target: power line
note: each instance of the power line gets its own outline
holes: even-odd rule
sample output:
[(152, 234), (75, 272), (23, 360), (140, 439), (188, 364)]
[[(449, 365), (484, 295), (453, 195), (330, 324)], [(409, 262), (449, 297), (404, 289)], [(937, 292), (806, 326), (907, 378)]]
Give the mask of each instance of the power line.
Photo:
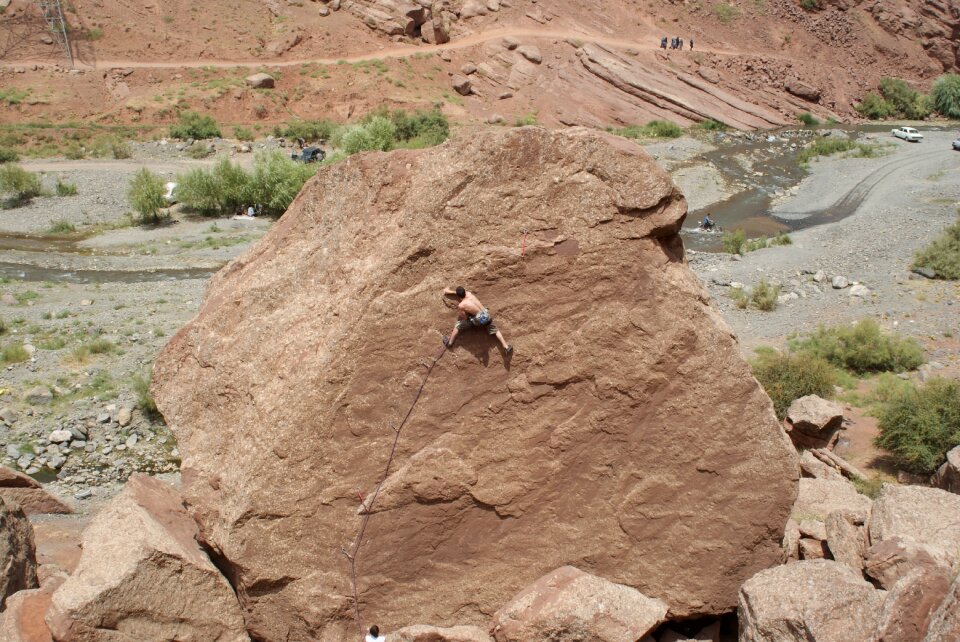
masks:
[(67, 31), (67, 26), (63, 14), (60, 0), (36, 0), (45, 21), (52, 36), (61, 47), (70, 63), (71, 68), (75, 65)]

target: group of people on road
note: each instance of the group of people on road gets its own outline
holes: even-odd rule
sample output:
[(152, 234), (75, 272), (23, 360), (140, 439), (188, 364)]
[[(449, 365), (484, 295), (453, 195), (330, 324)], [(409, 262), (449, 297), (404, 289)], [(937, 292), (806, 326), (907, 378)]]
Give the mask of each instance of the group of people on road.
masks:
[[(683, 38), (675, 37), (669, 39), (669, 49), (675, 50), (677, 49), (682, 50), (684, 46)], [(664, 36), (661, 40), (660, 47), (665, 50), (668, 49), (668, 37)], [(689, 42), (689, 47), (692, 51), (694, 47), (694, 42), (692, 37)]]

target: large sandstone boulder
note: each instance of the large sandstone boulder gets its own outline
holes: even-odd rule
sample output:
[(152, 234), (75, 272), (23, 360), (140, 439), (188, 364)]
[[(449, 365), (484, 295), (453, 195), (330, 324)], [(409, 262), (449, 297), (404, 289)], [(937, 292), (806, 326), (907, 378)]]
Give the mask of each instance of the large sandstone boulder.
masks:
[(175, 489), (157, 480), (143, 475), (133, 475), (121, 493), (94, 518), (83, 534), (83, 552), (77, 569), (55, 593), (46, 619), (54, 638), (59, 642), (79, 642), (120, 641), (157, 642), (175, 640), (186, 642), (249, 642), (241, 612), (232, 588), (196, 542), (197, 527), (185, 510)]
[(934, 556), (943, 559), (951, 559), (954, 565), (960, 557), (960, 496), (940, 489), (917, 486), (903, 486), (885, 483), (879, 496), (874, 502), (869, 524), (869, 534), (871, 545), (895, 537), (923, 544), (934, 552)]
[(68, 514), (74, 511), (63, 502), (46, 491), (40, 484), (30, 477), (6, 467), (0, 466), (0, 497), (18, 503), (26, 515), (45, 514)]
[(38, 587), (35, 545), (32, 527), (21, 508), (16, 504), (0, 497), (0, 610), (2, 610), (7, 597), (19, 591)]
[(745, 583), (740, 591), (738, 610), (741, 642), (872, 642), (872, 637), (886, 593), (876, 589), (846, 565), (830, 560), (800, 561), (762, 571)]
[(731, 334), (686, 263), (678, 231), (685, 214), (685, 199), (655, 162), (629, 141), (586, 130), (551, 131), (530, 127), (485, 131), (427, 150), (361, 154), (319, 171), (264, 240), (215, 275), (199, 315), (173, 338), (156, 362), (153, 392), (179, 441), (185, 498), (201, 524), (202, 536), (230, 571), (254, 637), (268, 639), (337, 638), (352, 631), (350, 567), (340, 548), (351, 544), (360, 524), (358, 491), (368, 498), (389, 462), (395, 423), (408, 411), (424, 371), (422, 358), (435, 356), (455, 317), (439, 296), (443, 288), (462, 283), (478, 292), (517, 351), (508, 359), (486, 333), (470, 331), (438, 362), (402, 434), (390, 469), (388, 510), (374, 504), (356, 566), (365, 619), (389, 630), (419, 622), (478, 625), (522, 588), (566, 563), (666, 602), (678, 617), (725, 612), (735, 605), (737, 588), (748, 576), (781, 560), (779, 540), (796, 492), (797, 458)]
[(554, 640), (558, 642), (630, 642), (640, 639), (665, 620), (668, 606), (659, 600), (652, 599), (629, 587), (613, 583), (566, 565), (545, 575), (512, 599), (494, 614), (492, 630), (497, 642), (525, 642), (531, 640)]

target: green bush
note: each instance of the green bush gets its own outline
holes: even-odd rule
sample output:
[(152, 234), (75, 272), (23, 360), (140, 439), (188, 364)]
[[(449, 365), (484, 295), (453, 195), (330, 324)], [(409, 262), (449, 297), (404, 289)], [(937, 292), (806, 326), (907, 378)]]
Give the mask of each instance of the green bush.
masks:
[(207, 144), (200, 142), (195, 142), (194, 144), (187, 148), (187, 154), (191, 159), (200, 160), (208, 157), (213, 153)]
[(740, 15), (740, 10), (735, 6), (725, 2), (721, 2), (713, 7), (714, 13), (720, 22), (725, 25), (730, 23)]
[(55, 235), (64, 235), (74, 233), (76, 230), (75, 226), (67, 220), (60, 220), (53, 223), (48, 229), (48, 233)]
[(388, 151), (394, 148), (396, 128), (393, 122), (381, 116), (375, 116), (365, 123), (359, 123), (351, 126), (344, 132), (340, 142), (340, 146), (346, 154), (351, 155), (363, 151)]
[(771, 399), (778, 418), (783, 419), (791, 403), (798, 398), (809, 395), (816, 395), (826, 398), (832, 396), (836, 378), (834, 370), (827, 361), (810, 353), (781, 353), (770, 348), (757, 350), (757, 356), (751, 362), (753, 373)]
[(57, 181), (55, 190), (58, 197), (63, 197), (74, 196), (78, 193), (76, 184), (62, 182), (59, 178)]
[(938, 278), (953, 280), (960, 280), (960, 218), (958, 221), (949, 227), (928, 246), (917, 252), (913, 266), (919, 268), (927, 268), (935, 270)]
[(726, 131), (729, 127), (722, 122), (711, 119), (707, 119), (693, 125), (695, 128), (709, 131)]
[(925, 362), (923, 350), (915, 339), (884, 332), (873, 319), (864, 319), (853, 325), (828, 328), (821, 326), (814, 332), (806, 337), (795, 339), (790, 342), (791, 348), (799, 352), (806, 352), (824, 359), (835, 366), (860, 374), (879, 372), (901, 372), (915, 369)]
[(946, 117), (954, 119), (960, 119), (960, 75), (954, 74), (946, 74), (939, 77), (934, 83), (931, 94), (933, 105), (937, 112)]
[(881, 120), (891, 117), (895, 112), (894, 107), (881, 96), (875, 93), (867, 93), (861, 102), (855, 106), (855, 110), (863, 117), (873, 120)]
[(778, 302), (777, 300), (780, 293), (780, 286), (768, 284), (765, 280), (761, 279), (751, 290), (750, 299), (751, 303), (759, 310), (764, 311), (771, 311), (776, 309)]
[(623, 137), (632, 139), (649, 138), (675, 138), (681, 136), (684, 131), (676, 124), (668, 121), (658, 120), (653, 120), (642, 126), (632, 125), (622, 128), (609, 130), (613, 133)]
[(724, 252), (732, 254), (742, 254), (746, 240), (745, 233), (742, 229), (739, 229), (723, 233), (722, 242)]
[(751, 239), (746, 241), (742, 248), (742, 253), (744, 254), (766, 248), (768, 245), (769, 240), (765, 237), (759, 237), (761, 238)]
[(792, 244), (792, 240), (788, 233), (781, 233), (771, 239), (770, 240), (769, 245), (774, 246), (784, 246)]
[(235, 139), (242, 141), (247, 142), (255, 140), (256, 136), (252, 129), (246, 127), (240, 126), (236, 126), (233, 131)]
[(275, 151), (259, 154), (255, 157), (247, 195), (248, 202), (260, 205), (264, 214), (271, 216), (279, 216), (283, 214), (300, 191), (307, 180), (313, 176), (317, 170), (317, 166), (293, 161), (280, 151)]
[(0, 335), (3, 335), (7, 333), (8, 329), (6, 322), (3, 318), (0, 318)]
[(19, 160), (19, 156), (15, 150), (7, 147), (0, 147), (0, 163), (15, 162)]
[(141, 223), (150, 224), (159, 223), (164, 217), (161, 212), (167, 205), (165, 198), (166, 189), (163, 179), (145, 168), (141, 168), (134, 175), (130, 182), (128, 193), (128, 200), (137, 214)]
[(649, 136), (657, 138), (676, 138), (681, 136), (683, 132), (679, 125), (673, 122), (658, 120), (654, 120), (647, 123), (643, 128)]
[(911, 119), (924, 119), (932, 112), (932, 105), (929, 98), (911, 87), (902, 79), (890, 77), (883, 77), (879, 84), (879, 89), (884, 102), (888, 105), (892, 114)]
[(249, 198), (250, 174), (238, 165), (232, 163), (225, 157), (210, 169), (200, 168), (194, 169), (177, 177), (176, 195), (179, 202), (196, 211), (206, 215), (231, 215), (247, 204), (254, 202)]
[(278, 126), (274, 130), (274, 135), (280, 137), (285, 137), (291, 139), (303, 138), (306, 142), (314, 142), (320, 140), (330, 140), (341, 126), (329, 120), (296, 120), (288, 123), (283, 127)]
[(8, 198), (4, 203), (4, 207), (15, 207), (25, 204), (33, 198), (43, 194), (43, 189), (40, 177), (36, 174), (25, 170), (17, 164), (11, 163), (0, 164), (0, 194), (7, 194)]
[(839, 153), (853, 151), (855, 157), (871, 158), (877, 156), (877, 149), (875, 146), (862, 143), (857, 143), (851, 140), (834, 138), (819, 138), (805, 148), (798, 154), (797, 159), (801, 164), (805, 164), (814, 158), (820, 156), (827, 156)]
[(538, 119), (536, 113), (530, 113), (526, 114), (522, 116), (517, 117), (514, 122), (514, 127), (531, 126), (536, 126), (538, 123)]
[(137, 400), (137, 407), (146, 415), (152, 418), (159, 416), (159, 412), (154, 399), (150, 391), (150, 382), (152, 377), (152, 373), (149, 369), (145, 375), (136, 375), (131, 379), (132, 388)]
[(0, 363), (9, 364), (24, 362), (30, 358), (29, 354), (22, 344), (18, 343), (6, 344), (0, 351)]
[(117, 139), (112, 139), (109, 144), (111, 154), (114, 159), (127, 159), (131, 158), (132, 154), (129, 144), (125, 141)]
[(882, 406), (878, 416), (880, 433), (876, 440), (876, 444), (892, 453), (899, 467), (917, 474), (932, 474), (944, 462), (946, 452), (960, 444), (960, 382), (934, 378), (922, 387), (902, 392)]
[(807, 126), (815, 127), (819, 125), (820, 121), (809, 112), (802, 112), (797, 114), (798, 121)]
[(109, 354), (114, 352), (117, 350), (117, 346), (112, 342), (103, 338), (97, 338), (85, 344), (86, 347), (90, 354)]
[(816, 10), (820, 8), (819, 0), (800, 0), (800, 5), (803, 9), (807, 11), (811, 11)]
[(73, 160), (81, 160), (85, 158), (86, 154), (85, 149), (79, 144), (75, 142), (71, 142), (63, 149), (63, 154), (66, 159)]
[(198, 140), (221, 137), (221, 132), (216, 122), (210, 115), (202, 115), (196, 112), (190, 111), (186, 111), (180, 114), (179, 123), (170, 127), (170, 136), (174, 138), (185, 139), (196, 139)]
[(418, 110), (412, 114), (408, 114), (403, 110), (395, 110), (389, 117), (395, 128), (395, 140), (404, 147), (415, 148), (430, 147), (444, 142), (449, 136), (449, 122), (446, 116), (438, 109), (428, 110), (430, 111)]

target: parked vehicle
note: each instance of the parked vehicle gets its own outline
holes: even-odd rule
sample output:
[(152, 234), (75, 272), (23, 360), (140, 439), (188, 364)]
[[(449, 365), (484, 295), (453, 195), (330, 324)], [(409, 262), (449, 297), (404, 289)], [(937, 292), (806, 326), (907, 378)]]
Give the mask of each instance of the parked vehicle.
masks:
[(923, 139), (923, 135), (919, 131), (914, 128), (908, 127), (900, 127), (892, 130), (893, 136), (897, 137), (909, 142), (918, 142)]
[(325, 157), (325, 152), (319, 147), (312, 146), (303, 148), (299, 155), (295, 152), (291, 154), (291, 159), (300, 162), (307, 163), (311, 163), (323, 161)]

